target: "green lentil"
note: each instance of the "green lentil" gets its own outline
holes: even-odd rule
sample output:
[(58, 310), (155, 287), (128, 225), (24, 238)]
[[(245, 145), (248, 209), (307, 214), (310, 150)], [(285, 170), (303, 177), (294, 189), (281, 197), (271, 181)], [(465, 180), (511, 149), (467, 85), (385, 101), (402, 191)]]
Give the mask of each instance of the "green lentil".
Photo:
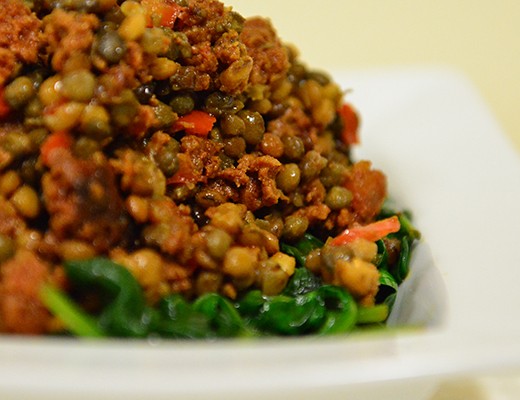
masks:
[(98, 38), (96, 49), (97, 53), (103, 57), (107, 62), (112, 63), (118, 63), (124, 56), (127, 50), (125, 42), (121, 37), (116, 31), (109, 30), (102, 33)]
[(288, 135), (284, 135), (281, 137), (284, 147), (284, 156), (288, 159), (292, 161), (298, 161), (302, 158), (305, 153), (305, 148), (302, 139), (296, 136)]
[(20, 186), (22, 182), (18, 173), (14, 170), (10, 170), (1, 175), (0, 176), (0, 195), (3, 195), (4, 197), (8, 197)]
[(333, 210), (337, 210), (345, 208), (349, 205), (352, 200), (353, 196), (351, 192), (347, 189), (343, 187), (339, 186), (333, 186), (327, 193), (325, 200), (326, 205)]
[(19, 157), (25, 155), (30, 154), (32, 150), (32, 144), (29, 136), (21, 132), (10, 132), (3, 137), (0, 137), (0, 146), (14, 157)]
[(75, 155), (81, 158), (88, 158), (97, 151), (100, 150), (100, 144), (97, 140), (84, 136), (80, 136), (75, 142), (73, 147), (73, 151)]
[(293, 215), (289, 215), (285, 220), (284, 227), (282, 235), (286, 240), (292, 241), (296, 240), (302, 237), (307, 230), (309, 225), (309, 222), (307, 218), (303, 216)]
[(30, 131), (28, 135), (31, 141), (33, 149), (39, 149), (39, 148), (44, 141), (48, 134), (48, 131), (44, 128), (38, 128)]
[(59, 106), (51, 113), (44, 115), (43, 120), (45, 125), (48, 129), (53, 132), (57, 131), (68, 130), (76, 126), (78, 123), (82, 113), (85, 107), (85, 104), (76, 102), (69, 102)]
[(62, 80), (62, 92), (64, 96), (71, 100), (79, 102), (88, 102), (94, 97), (96, 86), (96, 79), (93, 73), (87, 70), (76, 70), (65, 75)]
[(165, 55), (168, 51), (170, 47), (170, 41), (162, 29), (153, 27), (154, 28), (147, 28), (144, 32), (142, 37), (140, 41), (142, 47), (144, 51), (151, 54), (160, 55)]
[(195, 102), (193, 98), (190, 94), (179, 94), (171, 99), (169, 104), (172, 110), (178, 114), (183, 115), (187, 114), (192, 111), (195, 107)]
[(173, 124), (177, 117), (176, 113), (167, 105), (161, 102), (157, 102), (159, 103), (153, 108), (159, 127), (167, 127)]
[(327, 164), (327, 159), (323, 157), (315, 150), (310, 150), (312, 151), (307, 152), (301, 161), (300, 166), (302, 173), (302, 180), (308, 181), (318, 176), (320, 172)]
[(179, 163), (177, 155), (179, 150), (179, 143), (175, 139), (171, 139), (159, 150), (155, 156), (155, 160), (158, 166), (164, 174), (168, 177), (173, 175), (177, 171), (179, 167)]
[(131, 90), (127, 89), (121, 93), (121, 102), (113, 105), (110, 109), (110, 115), (114, 125), (121, 127), (127, 126), (131, 124), (136, 116), (138, 111), (139, 103)]
[(42, 114), (44, 109), (43, 105), (39, 99), (40, 98), (34, 97), (27, 104), (24, 110), (25, 117), (28, 119), (41, 119)]
[(223, 258), (233, 241), (233, 238), (225, 231), (221, 229), (214, 229), (209, 232), (206, 237), (206, 243), (209, 254), (214, 258), (219, 260)]
[(243, 137), (231, 137), (224, 141), (224, 151), (226, 155), (232, 158), (238, 159), (245, 153), (246, 149), (246, 143)]
[(224, 93), (220, 92), (214, 92), (207, 97), (205, 101), (205, 110), (209, 113), (215, 116), (219, 117), (225, 113), (236, 113), (244, 108), (244, 103), (240, 100)]
[(257, 112), (247, 110), (243, 110), (238, 113), (239, 117), (243, 120), (245, 124), (245, 128), (243, 136), (247, 144), (256, 145), (260, 143), (263, 137), (265, 130), (265, 125), (264, 120), (261, 114)]
[(320, 179), (325, 187), (329, 188), (333, 186), (337, 186), (343, 184), (346, 175), (347, 167), (341, 163), (335, 162), (329, 162), (325, 168), (321, 171), (320, 175)]
[(301, 176), (300, 169), (297, 164), (289, 163), (290, 164), (285, 164), (277, 176), (276, 179), (277, 186), (285, 193), (290, 193), (296, 190), (300, 184), (300, 180)]
[(220, 121), (221, 131), (226, 135), (230, 136), (234, 136), (238, 135), (242, 133), (246, 130), (246, 124), (242, 118), (235, 114), (228, 114), (223, 115)]
[(94, 139), (101, 140), (111, 136), (112, 130), (110, 124), (110, 116), (107, 110), (102, 106), (94, 104), (88, 104), (85, 108), (81, 116), (80, 125), (83, 132), (88, 136)]
[(34, 189), (27, 185), (23, 185), (15, 191), (10, 200), (15, 207), (22, 216), (29, 218), (35, 218), (39, 214), (40, 208), (39, 199), (37, 194)]
[(62, 84), (61, 82), (61, 78), (59, 75), (55, 75), (43, 81), (39, 88), (38, 92), (38, 96), (41, 102), (45, 106), (50, 105), (59, 101), (62, 97), (60, 92)]
[(21, 76), (12, 81), (10, 84), (5, 87), (4, 95), (5, 99), (10, 106), (15, 109), (19, 109), (29, 102), (29, 100), (35, 96), (36, 92), (33, 81), (29, 78), (25, 76)]

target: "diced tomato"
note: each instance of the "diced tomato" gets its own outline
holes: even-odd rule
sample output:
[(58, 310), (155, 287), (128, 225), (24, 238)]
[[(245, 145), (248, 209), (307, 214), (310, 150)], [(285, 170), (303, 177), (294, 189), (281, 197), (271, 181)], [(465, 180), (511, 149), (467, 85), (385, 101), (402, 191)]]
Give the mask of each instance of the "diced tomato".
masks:
[(338, 112), (343, 124), (343, 129), (341, 133), (341, 140), (347, 145), (353, 145), (359, 143), (358, 131), (359, 125), (359, 120), (358, 116), (356, 112), (351, 105), (345, 103), (338, 111)]
[(216, 118), (211, 115), (207, 113), (202, 111), (195, 110), (181, 117), (174, 123), (173, 127), (173, 131), (176, 132), (183, 130), (187, 133), (196, 135), (201, 136), (207, 136), (213, 127), (214, 123), (216, 122)]
[(172, 28), (183, 7), (174, 2), (170, 0), (143, 0), (141, 3), (146, 11), (147, 19), (147, 23), (148, 27), (152, 27), (154, 24), (154, 18), (156, 18), (160, 26), (165, 27)]
[(349, 228), (344, 231), (333, 239), (332, 238), (331, 245), (338, 245), (347, 244), (352, 242), (359, 238), (374, 242), (383, 238), (389, 234), (392, 233), (398, 232), (400, 228), (400, 223), (397, 216), (393, 216), (388, 218), (374, 222), (368, 225)]
[(45, 140), (41, 146), (40, 151), (43, 164), (48, 166), (50, 163), (50, 157), (53, 151), (57, 149), (67, 149), (71, 147), (73, 142), (72, 136), (66, 131), (57, 131), (50, 134)]
[(9, 113), (10, 111), (10, 107), (8, 103), (6, 101), (4, 95), (4, 88), (0, 86), (0, 119), (2, 119), (6, 117)]

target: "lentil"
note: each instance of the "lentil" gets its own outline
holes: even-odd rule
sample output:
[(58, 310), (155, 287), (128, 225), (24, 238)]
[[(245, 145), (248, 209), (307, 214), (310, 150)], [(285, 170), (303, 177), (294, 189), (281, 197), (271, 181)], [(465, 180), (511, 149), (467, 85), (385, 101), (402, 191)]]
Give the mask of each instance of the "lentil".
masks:
[(289, 241), (294, 241), (302, 237), (307, 230), (309, 225), (308, 219), (302, 216), (291, 215), (285, 219), (284, 223), (284, 227), (283, 231), (282, 236)]
[[(6, 311), (11, 303), (33, 309), (40, 324), (36, 333), (50, 330), (49, 315), (37, 295), (20, 301), (19, 291), (5, 292), (6, 283), (19, 280), (20, 271), (29, 270), (28, 284), (39, 288), (42, 282), (51, 282), (90, 309), (73, 285), (69, 285), (63, 267), (67, 261), (106, 257), (122, 265), (135, 277), (151, 307), (168, 294), (179, 293), (189, 299), (211, 291), (237, 300), (249, 289), (260, 289), (264, 295), (281, 294), (296, 270), (296, 260), (284, 252), (284, 244), (295, 244), (311, 231), (324, 240), (349, 226), (372, 223), (380, 209), (386, 193), (385, 178), (366, 163), (352, 163), (349, 144), (339, 144), (344, 123), (341, 113), (343, 92), (328, 76), (308, 69), (299, 59), (295, 49), (282, 43), (268, 21), (260, 18), (245, 19), (217, 1), (79, 0), (36, 2), (16, 0), (0, 5), (0, 9), (13, 6), (14, 12), (0, 16), (0, 29), (18, 28), (23, 33), (3, 50), (18, 65), (0, 71), (4, 101), (0, 124), (0, 331), (15, 331), (21, 327), (5, 321), (22, 321), (24, 313)], [(343, 246), (327, 245), (308, 254), (306, 267), (328, 284), (350, 287), (361, 303), (368, 304), (375, 298), (376, 277), (372, 268), (377, 244), (356, 242)], [(365, 288), (360, 284), (363, 275), (372, 283)], [(399, 251), (398, 244), (392, 246), (392, 260)]]
[(4, 95), (5, 99), (10, 106), (15, 109), (18, 109), (28, 103), (31, 98), (35, 95), (36, 91), (35, 92), (34, 82), (29, 78), (25, 76), (21, 76), (12, 81), (10, 84), (5, 87)]
[(117, 63), (123, 58), (127, 50), (125, 42), (118, 32), (108, 30), (103, 33), (99, 36), (98, 41), (96, 48), (97, 52), (108, 62), (113, 64)]
[(39, 199), (37, 193), (30, 186), (24, 185), (15, 190), (11, 198), (11, 201), (20, 214), (25, 217), (32, 219), (39, 215), (40, 208)]
[(300, 183), (300, 178), (301, 176), (300, 169), (297, 164), (292, 163), (286, 164), (284, 166), (277, 176), (276, 181), (278, 187), (286, 193), (291, 193), (297, 189)]
[(94, 95), (96, 87), (96, 78), (90, 71), (84, 70), (76, 70), (65, 75), (61, 82), (61, 90), (63, 95), (72, 101), (83, 102), (89, 102)]
[(333, 210), (339, 210), (348, 207), (353, 197), (351, 192), (347, 189), (343, 187), (339, 186), (333, 186), (327, 193), (325, 200), (325, 204)]

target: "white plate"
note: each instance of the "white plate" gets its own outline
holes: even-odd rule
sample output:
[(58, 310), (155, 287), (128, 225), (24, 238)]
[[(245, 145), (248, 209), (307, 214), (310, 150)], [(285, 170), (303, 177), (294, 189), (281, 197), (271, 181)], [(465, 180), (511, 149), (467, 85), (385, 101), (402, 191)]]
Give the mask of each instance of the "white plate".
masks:
[(435, 69), (397, 69), (381, 71), (342, 72), (335, 75), (345, 88), (354, 89), (348, 96), (362, 114), (362, 148), (356, 153), (359, 158), (368, 158), (387, 173), (392, 196), (401, 204), (414, 212), (416, 224), (423, 233), (424, 239), (413, 260), (413, 269), (392, 316), (392, 323), (404, 323), (422, 326), (411, 330), (391, 330), (381, 335), (368, 334), (328, 339), (313, 338), (259, 341), (226, 341), (210, 343), (109, 341), (87, 341), (9, 337), (0, 338), (0, 398), (47, 399), (233, 399), (269, 398), (298, 399), (312, 398), (345, 399), (427, 399), (441, 377), (520, 366), (520, 320), (517, 315), (520, 308), (520, 296), (517, 281), (520, 258), (519, 244), (520, 162), (476, 91), (465, 78), (452, 71)]

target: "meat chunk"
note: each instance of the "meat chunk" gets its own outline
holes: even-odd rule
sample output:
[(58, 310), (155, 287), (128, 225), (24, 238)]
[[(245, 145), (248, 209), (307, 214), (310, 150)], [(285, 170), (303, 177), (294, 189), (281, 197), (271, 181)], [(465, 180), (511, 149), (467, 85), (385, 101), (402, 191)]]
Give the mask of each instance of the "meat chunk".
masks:
[(51, 316), (39, 299), (39, 293), (41, 286), (48, 278), (50, 274), (50, 268), (34, 254), (26, 250), (19, 250), (13, 258), (2, 265), (0, 287), (0, 324), (1, 330), (10, 333), (41, 334), (46, 332)]
[(38, 58), (38, 52), (41, 41), (41, 22), (27, 7), (22, 0), (2, 0), (0, 3), (0, 14), (2, 17), (2, 22), (0, 25), (0, 84), (1, 86), (14, 71), (17, 62), (35, 63)]
[(102, 158), (84, 160), (75, 158), (66, 150), (59, 149), (53, 152), (50, 161), (50, 171), (44, 175), (42, 183), (45, 206), (49, 214), (50, 228), (59, 240), (74, 238), (86, 241), (92, 244), (98, 252), (102, 253), (124, 240), (126, 235), (129, 219), (125, 211), (123, 201), (117, 189), (114, 172), (106, 159)]
[(254, 61), (250, 79), (250, 83), (255, 84), (270, 84), (274, 82), (285, 74), (289, 67), (289, 62), (286, 48), (283, 46), (271, 24), (268, 20), (256, 17), (246, 20), (243, 30), (241, 33), (241, 39), (247, 47), (248, 53)]
[(47, 43), (47, 50), (52, 56), (52, 66), (57, 71), (61, 71), (69, 57), (76, 52), (89, 52), (94, 40), (94, 32), (99, 24), (98, 18), (93, 14), (85, 14), (69, 12), (56, 8), (53, 12), (44, 18), (44, 33)]
[(386, 179), (383, 173), (377, 170), (371, 169), (371, 164), (367, 161), (361, 161), (354, 164), (352, 169), (345, 183), (345, 187), (351, 191), (353, 196), (351, 205), (353, 212), (357, 218), (358, 222), (364, 222), (369, 221), (375, 217), (379, 212), (386, 197)]

